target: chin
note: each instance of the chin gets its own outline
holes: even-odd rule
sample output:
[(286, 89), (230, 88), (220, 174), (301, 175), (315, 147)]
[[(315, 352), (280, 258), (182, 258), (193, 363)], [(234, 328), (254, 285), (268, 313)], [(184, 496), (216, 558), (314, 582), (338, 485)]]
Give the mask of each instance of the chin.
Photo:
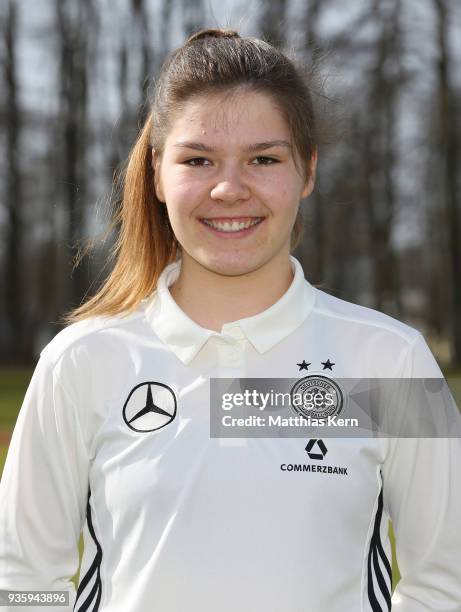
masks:
[(251, 258), (247, 257), (246, 258), (220, 257), (214, 257), (205, 258), (202, 260), (197, 260), (201, 265), (208, 270), (221, 275), (230, 276), (238, 276), (249, 273), (258, 268), (259, 267), (258, 263)]

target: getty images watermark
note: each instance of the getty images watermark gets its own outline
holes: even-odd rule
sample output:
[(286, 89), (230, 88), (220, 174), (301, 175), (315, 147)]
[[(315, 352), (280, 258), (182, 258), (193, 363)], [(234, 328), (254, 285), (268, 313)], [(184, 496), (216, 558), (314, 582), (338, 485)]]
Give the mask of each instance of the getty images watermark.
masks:
[(275, 378), (210, 378), (210, 437), (304, 437), (308, 436), (332, 437), (461, 437), (461, 417), (445, 379), (432, 378), (390, 379), (386, 378), (338, 379), (313, 374), (300, 379)]

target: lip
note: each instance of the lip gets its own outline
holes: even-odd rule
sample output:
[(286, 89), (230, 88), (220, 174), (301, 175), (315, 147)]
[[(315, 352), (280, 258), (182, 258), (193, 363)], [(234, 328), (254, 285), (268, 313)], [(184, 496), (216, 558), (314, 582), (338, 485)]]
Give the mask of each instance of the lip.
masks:
[(213, 228), (206, 224), (202, 219), (198, 219), (202, 227), (221, 239), (243, 238), (248, 236), (255, 232), (265, 221), (265, 217), (235, 217), (231, 218), (227, 217), (228, 218), (205, 218), (203, 219), (217, 221), (218, 220), (222, 221), (226, 220), (231, 221), (241, 220), (256, 219), (261, 219), (260, 222), (248, 228), (237, 231), (231, 232), (227, 232)]
[(200, 218), (201, 222), (204, 218), (205, 220), (218, 221), (224, 222), (227, 221), (238, 221), (238, 222), (256, 219), (262, 219), (265, 217), (259, 216), (235, 216), (233, 217), (210, 217)]

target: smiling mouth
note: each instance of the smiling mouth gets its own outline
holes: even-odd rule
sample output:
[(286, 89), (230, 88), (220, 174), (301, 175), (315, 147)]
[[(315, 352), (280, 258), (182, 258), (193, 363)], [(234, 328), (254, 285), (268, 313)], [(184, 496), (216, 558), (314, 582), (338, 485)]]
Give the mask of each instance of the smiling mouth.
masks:
[(239, 232), (246, 230), (262, 222), (265, 217), (242, 217), (238, 218), (232, 218), (208, 219), (204, 218), (200, 219), (202, 223), (215, 230), (228, 233)]

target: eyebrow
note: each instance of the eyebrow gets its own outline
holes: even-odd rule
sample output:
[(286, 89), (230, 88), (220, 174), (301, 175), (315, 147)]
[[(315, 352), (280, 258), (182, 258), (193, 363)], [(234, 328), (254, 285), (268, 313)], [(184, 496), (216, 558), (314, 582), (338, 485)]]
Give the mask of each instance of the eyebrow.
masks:
[[(291, 145), (288, 141), (282, 140), (275, 140), (271, 141), (268, 141), (257, 143), (252, 144), (245, 148), (245, 152), (253, 152), (267, 149), (278, 146), (283, 146), (291, 149)], [(211, 153), (216, 151), (214, 148), (200, 142), (186, 141), (181, 141), (174, 144), (173, 147), (184, 148), (188, 148)]]

